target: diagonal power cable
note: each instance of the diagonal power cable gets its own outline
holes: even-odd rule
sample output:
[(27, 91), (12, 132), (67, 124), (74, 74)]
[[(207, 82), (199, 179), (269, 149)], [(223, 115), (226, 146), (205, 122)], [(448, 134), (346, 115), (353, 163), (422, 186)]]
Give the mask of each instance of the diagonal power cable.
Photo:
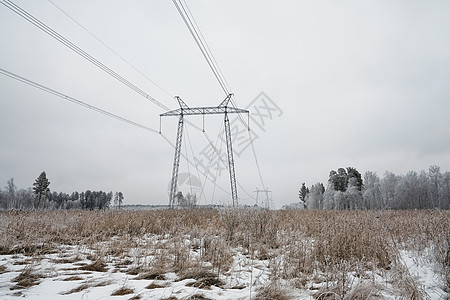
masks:
[(9, 77), (16, 80), (31, 86), (69, 101), (92, 110), (108, 116), (129, 124), (151, 132), (159, 134), (159, 131), (146, 126), (135, 122), (112, 113), (89, 104), (85, 102), (69, 96), (57, 91), (53, 89), (28, 79), (6, 70), (0, 67), (0, 73)]
[(70, 15), (59, 6), (55, 4), (52, 0), (48, 0), (48, 1), (69, 18), (74, 22), (86, 32), (114, 54), (115, 55), (124, 62), (141, 75), (169, 96), (173, 98), (172, 94), (163, 88), (150, 78), (144, 73), (118, 53), (97, 36), (94, 34)]
[(48, 26), (20, 7), (11, 1), (9, 0), (0, 0), (1, 5), (2, 4), (29, 22), (73, 51), (105, 72), (140, 95), (148, 100), (149, 100), (161, 108), (167, 111), (169, 108), (132, 83), (83, 50), (79, 47)]
[[(0, 67), (0, 74), (2, 74), (13, 79), (26, 84), (33, 87), (54, 95), (63, 99), (87, 108), (118, 120), (153, 133), (160, 134), (163, 138), (171, 147), (175, 149), (175, 147), (165, 135), (159, 133), (159, 131), (146, 126), (135, 122), (112, 113), (89, 104), (85, 102), (69, 96), (62, 93), (53, 89), (48, 87), (4, 69)], [(188, 157), (183, 154), (181, 154), (186, 160), (190, 165), (197, 167), (194, 163), (190, 161)], [(218, 185), (219, 189), (228, 194), (230, 193)], [(213, 182), (212, 180), (208, 178), (209, 181)]]
[(209, 48), (199, 32), (199, 29), (194, 26), (195, 22), (193, 20), (193, 16), (188, 13), (189, 9), (187, 8), (187, 4), (177, 0), (173, 0), (173, 2), (184, 22), (195, 41), (197, 45), (202, 53), (213, 73), (226, 95), (230, 93), (227, 87), (226, 83), (217, 66), (215, 63), (215, 59), (213, 59), (211, 51), (208, 52)]

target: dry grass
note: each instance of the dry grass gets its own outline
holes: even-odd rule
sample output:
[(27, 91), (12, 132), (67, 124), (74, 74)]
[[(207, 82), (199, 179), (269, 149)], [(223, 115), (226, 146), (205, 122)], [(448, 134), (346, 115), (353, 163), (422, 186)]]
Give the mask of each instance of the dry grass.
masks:
[(359, 283), (346, 295), (345, 299), (348, 300), (381, 300), (382, 298), (380, 294), (380, 290), (381, 292), (384, 288), (374, 283)]
[[(100, 281), (94, 280), (85, 280), (85, 281), (76, 287), (71, 289), (68, 291), (61, 293), (63, 295), (67, 295), (80, 292), (84, 290), (88, 289), (92, 287), (101, 287), (106, 286), (112, 283), (110, 280), (104, 280)], [(72, 276), (70, 277), (65, 279), (64, 281), (72, 281), (83, 280), (83, 278), (76, 276)]]
[(213, 300), (211, 299), (206, 297), (205, 295), (201, 294), (194, 294), (194, 295), (187, 297), (183, 298), (183, 300)]
[(0, 265), (0, 274), (6, 273), (7, 271), (7, 267), (4, 265)]
[[(179, 278), (194, 278), (200, 286), (208, 286), (208, 280), (217, 279), (231, 268), (236, 249), (253, 259), (263, 259), (270, 262), (270, 270), (273, 281), (280, 279), (294, 282), (305, 289), (309, 283), (317, 281), (326, 283), (321, 297), (352, 297), (356, 299), (371, 289), (370, 285), (361, 285), (357, 291), (348, 277), (350, 273), (363, 277), (378, 272), (387, 273), (397, 269), (396, 278), (405, 297), (421, 297), (420, 291), (399, 262), (399, 248), (426, 254), (440, 264), (443, 274), (450, 280), (450, 212), (437, 210), (410, 211), (268, 211), (226, 209), (220, 210), (197, 210), (119, 211), (5, 211), (0, 213), (3, 225), (0, 229), (0, 254), (24, 254), (37, 259), (43, 254), (57, 251), (63, 245), (77, 245), (76, 259), (64, 258), (54, 261), (58, 263), (72, 263), (76, 260), (87, 258), (93, 260), (91, 264), (79, 267), (80, 270), (107, 272), (107, 262), (126, 269), (129, 274), (137, 275), (137, 279), (161, 279), (168, 272), (176, 272)], [(38, 282), (36, 274), (30, 277), (30, 283)], [(209, 272), (215, 276), (198, 276), (202, 272)], [(376, 294), (369, 294), (365, 297), (376, 298)]]
[(134, 292), (134, 290), (130, 288), (124, 286), (114, 291), (113, 292), (111, 295), (112, 296), (120, 296), (124, 295), (133, 294)]
[(194, 267), (196, 268), (191, 268), (183, 271), (182, 275), (178, 279), (178, 281), (189, 279), (194, 279), (197, 281), (190, 283), (188, 283), (187, 286), (199, 288), (204, 289), (209, 289), (213, 286), (219, 287), (223, 287), (224, 283), (218, 278), (218, 275), (205, 268), (199, 267)]
[(138, 275), (134, 280), (165, 280), (166, 278), (164, 274), (165, 273), (164, 270), (153, 270), (151, 271), (145, 272)]
[(219, 278), (215, 276), (210, 276), (212, 277), (206, 277), (198, 279), (194, 282), (186, 284), (186, 286), (199, 288), (202, 289), (211, 289), (211, 286), (222, 287), (224, 286), (224, 284)]
[(33, 270), (32, 266), (27, 266), (18, 276), (13, 279), (12, 278), (12, 282), (16, 282), (15, 286), (11, 287), (11, 290), (22, 289), (28, 288), (32, 286), (40, 284), (39, 283), (41, 277), (42, 279), (42, 276), (38, 274)]
[(88, 271), (101, 272), (106, 272), (107, 270), (106, 265), (103, 260), (104, 259), (100, 258), (98, 259), (92, 263), (78, 268), (80, 270)]
[(91, 286), (88, 284), (84, 283), (66, 292), (62, 293), (62, 295), (67, 295), (80, 292), (89, 288)]
[(169, 284), (168, 283), (160, 284), (152, 282), (153, 283), (151, 283), (147, 286), (144, 288), (148, 289), (152, 289), (165, 288), (169, 286)]
[(273, 299), (282, 300), (288, 300), (292, 299), (287, 290), (283, 288), (278, 284), (274, 283), (260, 289), (256, 295), (253, 299), (256, 300), (275, 300)]
[(79, 276), (72, 276), (68, 277), (62, 280), (65, 281), (74, 281), (83, 280), (83, 278)]

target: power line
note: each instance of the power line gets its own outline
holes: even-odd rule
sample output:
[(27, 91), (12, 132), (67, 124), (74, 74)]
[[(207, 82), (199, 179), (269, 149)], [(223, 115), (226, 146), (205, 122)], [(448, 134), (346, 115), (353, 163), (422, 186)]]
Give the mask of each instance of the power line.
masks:
[(0, 67), (0, 73), (18, 81), (22, 82), (26, 84), (44, 91), (64, 99), (92, 110), (103, 114), (121, 121), (140, 128), (154, 133), (160, 133), (156, 130), (117, 115), (107, 111), (99, 108), (77, 99), (64, 94), (53, 89), (18, 75), (14, 73), (8, 71)]
[(173, 95), (167, 91), (150, 78), (136, 67), (123, 57), (114, 50), (109, 46), (102, 40), (81, 24), (60, 7), (50, 0), (47, 0), (64, 14), (79, 26), (85, 31), (99, 42), (108, 49), (120, 59), (127, 64), (137, 72), (156, 86), (169, 96), (173, 98)]
[[(2, 4), (29, 22), (73, 51), (105, 72), (114, 78), (140, 95), (167, 111), (169, 108), (123, 77), (102, 63), (70, 41), (26, 11), (11, 1), (9, 0), (0, 0)], [(193, 17), (190, 17), (188, 11), (190, 11), (187, 5), (180, 2), (180, 5), (174, 0), (174, 3), (188, 28), (195, 40), (203, 55), (207, 61), (215, 76), (224, 91), (228, 94), (228, 89), (225, 81), (209, 48), (199, 30), (194, 25)], [(56, 91), (31, 81), (27, 81), (26, 79), (19, 76), (16, 79), (63, 98), (120, 120), (127, 123), (149, 130), (156, 133), (157, 131), (129, 120), (92, 106), (86, 103), (67, 96)], [(113, 50), (92, 34), (91, 34), (103, 44), (117, 55)], [(82, 26), (88, 33), (90, 32)], [(69, 16), (72, 19), (81, 26), (81, 25)], [(11, 75), (6, 75), (13, 78)]]
[[(170, 110), (169, 108), (136, 86), (90, 55), (55, 31), (24, 10), (9, 0), (0, 0), (0, 3), (4, 5), (8, 8), (46, 33), (93, 64), (137, 93), (166, 111)], [(192, 126), (198, 130), (203, 130), (192, 123), (187, 121), (188, 124)]]
[(254, 158), (257, 169), (259, 176), (261, 182), (262, 188), (266, 188), (265, 187), (261, 173), (261, 172), (257, 158), (255, 149), (252, 137), (251, 136), (250, 131), (248, 131), (249, 137)]
[[(191, 152), (194, 159), (195, 168), (197, 173), (197, 175), (200, 181), (200, 172), (198, 168), (198, 163), (196, 159), (195, 158), (193, 149), (190, 137), (187, 126), (185, 129), (186, 133), (187, 139), (189, 142)], [(200, 195), (200, 199), (203, 195), (203, 197), (206, 205), (207, 203), (206, 196), (204, 192), (204, 186), (202, 186), (201, 188)]]
[[(215, 59), (192, 14), (185, 0), (179, 0), (179, 5), (176, 0), (173, 1), (179, 13), (183, 19), (190, 32), (197, 44), (219, 83), (226, 94), (229, 94), (229, 90), (228, 85)], [(251, 140), (252, 151), (261, 183), (264, 188), (264, 185), (260, 169), (258, 162), (254, 145), (250, 135), (250, 131), (249, 124), (245, 122), (240, 113), (238, 113), (238, 116), (243, 125), (248, 128), (250, 140)], [(232, 98), (231, 100), (232, 107), (236, 108), (236, 106)], [(240, 186), (241, 189), (248, 195), (252, 198), (253, 197)], [(207, 136), (205, 135), (210, 143), (212, 145)]]
[[(165, 135), (161, 134), (160, 134), (163, 138), (168, 143), (175, 149), (176, 147), (175, 145), (170, 142), (170, 141)], [(188, 157), (186, 157), (181, 151), (180, 155), (183, 156), (184, 160), (185, 158), (187, 162), (192, 165), (195, 166), (195, 164), (190, 161)], [(230, 192), (221, 187), (217, 185), (217, 187), (219, 187), (219, 189), (229, 195), (230, 195)], [(206, 176), (205, 175), (205, 179), (211, 182), (212, 183), (214, 183), (213, 180)]]
[(223, 82), (228, 91), (230, 91), (230, 88), (227, 81), (226, 80), (211, 50), (210, 49), (208, 44), (201, 31), (199, 26), (198, 25), (185, 0), (182, 0), (185, 5), (190, 16), (195, 26), (196, 27), (200, 37), (203, 41), (206, 49), (208, 53), (209, 53), (213, 63), (216, 67), (218, 73), (222, 79)]
[[(219, 83), (226, 94), (230, 94), (229, 93), (228, 87), (223, 75), (206, 42), (206, 41), (201, 33), (199, 28), (189, 9), (186, 2), (183, 0), (184, 4), (180, 1), (179, 5), (176, 0), (172, 0), (187, 27), (194, 39), (196, 43), (214, 74)], [(262, 183), (262, 178), (258, 163), (257, 162), (255, 151), (253, 144), (252, 144), (255, 161), (257, 165), (258, 173)], [(238, 112), (238, 115), (242, 123), (248, 128), (249, 125), (243, 120), (242, 116)], [(240, 188), (251, 198), (253, 198), (241, 185), (237, 182)], [(205, 132), (205, 136), (216, 153), (217, 151), (212, 144)], [(226, 164), (222, 160), (219, 153), (217, 153), (222, 163), (226, 166)], [(232, 105), (236, 108), (235, 104), (231, 101)]]
[[(228, 169), (228, 167), (226, 163), (222, 158), (220, 152), (221, 151), (216, 149), (218, 148), (215, 146), (214, 145), (209, 137), (206, 133), (207, 132), (203, 132), (205, 137), (212, 148), (225, 168), (226, 169)], [(236, 182), (240, 189), (244, 191), (244, 193), (252, 199), (255, 199), (251, 194), (247, 192), (239, 182), (237, 179)], [(258, 167), (258, 172), (259, 170), (259, 165)], [(216, 142), (217, 144), (217, 139)], [(256, 155), (255, 158), (256, 160)]]
[[(112, 113), (89, 104), (85, 102), (69, 96), (62, 93), (53, 89), (21, 76), (6, 70), (0, 67), (0, 74), (2, 74), (13, 79), (56, 96), (57, 96), (71, 102), (87, 108), (99, 113), (103, 114), (133, 126), (158, 134), (170, 145), (175, 149), (175, 147), (165, 135), (156, 130), (144, 125), (135, 122)], [(196, 167), (196, 165), (190, 161), (188, 157), (182, 155), (188, 163)], [(219, 189), (228, 194), (231, 194), (223, 188), (218, 186)], [(210, 182), (214, 182), (208, 178), (207, 178)]]
[(126, 79), (105, 65), (58, 33), (26, 11), (20, 7), (9, 0), (0, 0), (2, 4), (23, 18), (43, 31), (47, 34), (55, 39), (99, 68), (140, 95), (149, 100), (158, 106), (167, 111), (169, 110), (169, 108)]
[(85, 107), (92, 110), (103, 114), (121, 121), (140, 128), (154, 133), (160, 133), (156, 130), (146, 126), (127, 119), (114, 114), (99, 108), (77, 99), (61, 93), (55, 90), (35, 82), (30, 80), (8, 71), (0, 67), (0, 73), (18, 81), (22, 82), (29, 85), (44, 91), (59, 97), (74, 103)]
[(222, 77), (220, 72), (215, 64), (215, 59), (212, 58), (212, 53), (208, 52), (209, 47), (205, 46), (206, 42), (201, 38), (201, 34), (199, 34), (199, 30), (194, 25), (193, 16), (189, 14), (185, 7), (187, 7), (186, 3), (183, 4), (181, 1), (173, 0), (173, 2), (184, 22), (202, 53), (213, 73), (226, 95), (230, 94), (225, 82)]

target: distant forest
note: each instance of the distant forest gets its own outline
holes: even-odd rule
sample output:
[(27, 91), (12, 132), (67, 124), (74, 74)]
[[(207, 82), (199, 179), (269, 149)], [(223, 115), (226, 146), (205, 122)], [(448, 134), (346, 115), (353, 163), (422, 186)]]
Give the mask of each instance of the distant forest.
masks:
[(8, 180), (4, 190), (0, 189), (0, 209), (82, 209), (86, 210), (103, 209), (109, 208), (112, 204), (120, 208), (123, 202), (124, 196), (122, 192), (112, 192), (94, 191), (88, 190), (81, 192), (76, 191), (69, 194), (61, 192), (51, 191), (49, 187), (50, 183), (46, 176), (46, 172), (42, 172), (33, 184), (33, 186), (26, 189), (18, 189), (15, 184), (13, 178)]
[(303, 183), (299, 191), (300, 202), (308, 209), (337, 209), (341, 210), (352, 209), (450, 209), (450, 172), (446, 172), (442, 173), (439, 166), (430, 166), (428, 172), (422, 171), (418, 173), (415, 171), (410, 171), (404, 175), (397, 175), (391, 172), (386, 171), (381, 179), (375, 172), (369, 171), (365, 172), (363, 177), (355, 168), (349, 167), (331, 171), (326, 186), (322, 183), (316, 183), (309, 188)]
[[(308, 188), (304, 182), (299, 191), (300, 204), (308, 209), (347, 210), (396, 209), (432, 209), (436, 208), (449, 210), (450, 206), (450, 172), (441, 172), (439, 166), (431, 166), (427, 172), (410, 171), (404, 175), (399, 175), (386, 171), (381, 179), (375, 172), (368, 171), (361, 175), (358, 170), (352, 167), (342, 168), (330, 172), (327, 184), (319, 183), (314, 184)], [(81, 192), (76, 191), (69, 194), (49, 190), (50, 181), (46, 177), (46, 173), (42, 172), (31, 188), (19, 189), (15, 186), (13, 178), (9, 179), (4, 189), (0, 189), (0, 209), (83, 209), (87, 210), (102, 209), (107, 209), (113, 206), (120, 208), (123, 202), (124, 196), (121, 192), (109, 192), (88, 190)]]

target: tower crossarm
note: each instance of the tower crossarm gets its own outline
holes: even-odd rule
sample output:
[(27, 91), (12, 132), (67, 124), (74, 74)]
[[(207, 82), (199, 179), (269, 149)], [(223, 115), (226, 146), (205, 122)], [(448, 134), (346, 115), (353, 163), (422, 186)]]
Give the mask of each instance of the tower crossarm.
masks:
[(240, 113), (249, 113), (249, 111), (244, 109), (240, 109), (240, 108), (217, 106), (219, 107), (200, 107), (186, 108), (182, 108), (166, 112), (167, 113), (160, 114), (161, 117), (166, 116), (178, 116), (182, 114), (185, 115), (197, 115), (218, 114), (222, 114), (229, 113), (227, 114)]
[(180, 108), (160, 114), (161, 117), (168, 116), (191, 115), (201, 115), (216, 114), (220, 114), (249, 113), (249, 111), (244, 109), (237, 108), (228, 106), (232, 94), (229, 94), (218, 106), (212, 107), (189, 107), (178, 97), (176, 97), (177, 101), (179, 102)]

